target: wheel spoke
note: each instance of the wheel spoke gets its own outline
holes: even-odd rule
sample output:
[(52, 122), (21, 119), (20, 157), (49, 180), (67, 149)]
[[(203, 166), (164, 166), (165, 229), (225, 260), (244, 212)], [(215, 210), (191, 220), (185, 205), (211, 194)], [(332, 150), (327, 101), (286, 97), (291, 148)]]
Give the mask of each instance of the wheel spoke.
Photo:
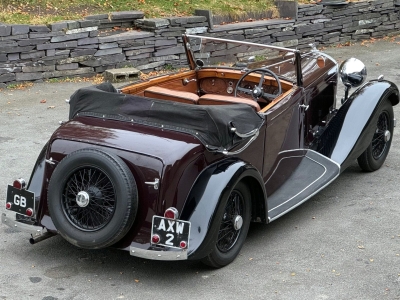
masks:
[(241, 231), (234, 228), (234, 219), (239, 215), (243, 215), (243, 202), (244, 200), (241, 194), (240, 194), (234, 190), (231, 194), (228, 200), (225, 208), (224, 217), (220, 225), (218, 236), (217, 245), (218, 249), (222, 252), (226, 252), (230, 250), (236, 243)]
[[(114, 213), (116, 204), (116, 198), (114, 186), (109, 177), (99, 169), (92, 167), (83, 167), (83, 168), (76, 170), (68, 179), (62, 194), (62, 203), (65, 215), (66, 215), (69, 222), (79, 229), (87, 231), (95, 231), (104, 227), (111, 219)], [(84, 192), (89, 196), (89, 200), (87, 204), (83, 205), (77, 202), (77, 196), (80, 192)]]

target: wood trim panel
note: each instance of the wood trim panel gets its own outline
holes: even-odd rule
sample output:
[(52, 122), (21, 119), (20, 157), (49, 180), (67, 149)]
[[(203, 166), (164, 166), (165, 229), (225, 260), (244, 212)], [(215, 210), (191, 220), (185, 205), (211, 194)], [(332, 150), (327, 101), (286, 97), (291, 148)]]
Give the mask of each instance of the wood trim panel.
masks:
[(197, 82), (192, 80), (189, 84), (185, 85), (183, 83), (183, 79), (191, 80), (192, 79), (196, 79), (196, 71), (191, 70), (180, 73), (168, 75), (164, 75), (159, 77), (152, 78), (147, 81), (131, 85), (126, 87), (121, 90), (122, 93), (129, 94), (134, 94), (143, 95), (143, 91), (147, 88), (154, 86), (158, 86), (176, 90), (179, 91), (183, 91), (197, 93)]

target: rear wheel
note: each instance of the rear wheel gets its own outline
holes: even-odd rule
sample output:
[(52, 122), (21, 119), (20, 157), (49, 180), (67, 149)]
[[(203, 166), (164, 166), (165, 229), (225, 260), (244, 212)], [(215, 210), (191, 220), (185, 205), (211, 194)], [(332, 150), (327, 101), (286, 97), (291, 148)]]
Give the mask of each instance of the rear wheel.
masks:
[(232, 191), (227, 200), (220, 224), (217, 241), (211, 253), (207, 257), (203, 258), (202, 262), (212, 267), (219, 268), (227, 265), (235, 259), (239, 253), (243, 245), (247, 235), (250, 223), (251, 213), (251, 198), (250, 193), (247, 187), (244, 183), (238, 183)]
[(391, 144), (393, 134), (394, 122), (394, 117), (393, 108), (389, 100), (385, 100), (378, 109), (378, 119), (374, 135), (370, 144), (366, 150), (358, 157), (358, 163), (362, 170), (370, 172), (374, 171), (380, 168), (383, 164), (389, 152)]
[(59, 233), (69, 242), (79, 247), (93, 249), (107, 247), (117, 242), (126, 234), (133, 224), (136, 214), (138, 203), (137, 188), (134, 178), (126, 164), (116, 155), (96, 149), (81, 149), (66, 156), (57, 166), (50, 180), (48, 192), (48, 205), (51, 218)]

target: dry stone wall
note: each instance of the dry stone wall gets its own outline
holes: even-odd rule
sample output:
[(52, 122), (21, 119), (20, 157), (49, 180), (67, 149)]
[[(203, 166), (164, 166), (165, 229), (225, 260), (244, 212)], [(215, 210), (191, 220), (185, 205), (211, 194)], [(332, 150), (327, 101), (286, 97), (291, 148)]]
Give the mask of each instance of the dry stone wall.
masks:
[(41, 81), (45, 79), (78, 76), (91, 76), (112, 68), (134, 67), (144, 72), (165, 68), (178, 67), (186, 63), (182, 41), (182, 33), (196, 34), (290, 47), (305, 48), (311, 43), (327, 45), (377, 37), (398, 32), (400, 27), (399, 9), (392, 0), (378, 0), (372, 1), (354, 2), (339, 6), (311, 5), (299, 5), (296, 19), (285, 20), (277, 19), (212, 26), (206, 16), (177, 17), (161, 19), (144, 19), (141, 11), (118, 12), (107, 14), (87, 16), (84, 20), (67, 21), (44, 25), (0, 24), (0, 88), (15, 83), (26, 81)]

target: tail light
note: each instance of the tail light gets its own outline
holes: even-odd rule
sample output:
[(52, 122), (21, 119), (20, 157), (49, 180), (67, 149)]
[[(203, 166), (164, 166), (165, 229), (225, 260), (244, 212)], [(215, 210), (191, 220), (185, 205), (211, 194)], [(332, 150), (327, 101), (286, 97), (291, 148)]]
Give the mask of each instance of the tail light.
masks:
[(10, 210), (12, 206), (12, 203), (11, 202), (7, 202), (5, 207), (6, 207), (7, 210)]
[(34, 213), (32, 209), (30, 208), (29, 207), (26, 211), (26, 215), (30, 217), (32, 217)]
[(19, 189), (25, 189), (26, 185), (26, 183), (24, 179), (22, 178), (20, 178), (16, 180), (13, 183), (13, 187)]
[(187, 242), (185, 241), (181, 241), (180, 244), (180, 248), (185, 249), (187, 248)]
[(156, 234), (154, 234), (151, 239), (153, 244), (158, 244), (160, 241), (160, 236)]
[(164, 217), (166, 218), (173, 219), (177, 219), (178, 217), (178, 210), (176, 208), (172, 207), (168, 208), (164, 213)]

